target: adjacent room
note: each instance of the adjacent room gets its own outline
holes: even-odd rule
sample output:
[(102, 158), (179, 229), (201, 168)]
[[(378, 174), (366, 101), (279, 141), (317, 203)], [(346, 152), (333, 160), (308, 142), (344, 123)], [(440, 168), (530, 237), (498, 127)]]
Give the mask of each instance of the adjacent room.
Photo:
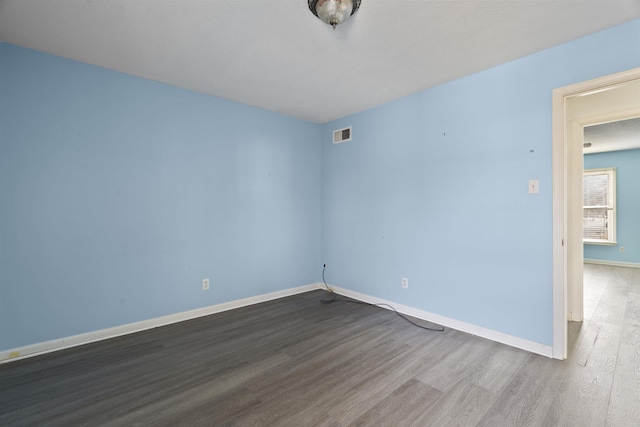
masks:
[(0, 425), (501, 425), (636, 426), (640, 421), (640, 11), (639, 1), (495, 0), (274, 0), (109, 0), (0, 0)]

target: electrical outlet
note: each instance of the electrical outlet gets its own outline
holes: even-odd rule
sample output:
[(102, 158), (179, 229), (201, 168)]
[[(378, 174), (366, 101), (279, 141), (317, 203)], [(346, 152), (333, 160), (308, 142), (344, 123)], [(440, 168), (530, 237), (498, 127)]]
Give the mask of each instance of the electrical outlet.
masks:
[(202, 289), (205, 290), (209, 290), (210, 286), (210, 283), (209, 278), (206, 278), (202, 280)]
[(401, 284), (402, 282), (402, 288), (407, 289), (408, 289), (408, 278), (402, 278)]
[(528, 190), (529, 194), (535, 194), (539, 193), (539, 180), (535, 180), (531, 179), (532, 180), (529, 180)]
[(620, 253), (624, 253), (625, 251), (625, 247), (621, 246), (619, 249)]

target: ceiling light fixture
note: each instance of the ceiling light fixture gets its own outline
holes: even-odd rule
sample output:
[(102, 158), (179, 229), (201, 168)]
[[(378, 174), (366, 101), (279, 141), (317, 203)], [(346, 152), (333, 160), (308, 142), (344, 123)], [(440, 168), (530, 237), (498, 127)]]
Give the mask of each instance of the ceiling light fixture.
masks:
[(356, 12), (360, 6), (361, 0), (308, 0), (308, 5), (311, 12), (324, 22), (330, 25), (335, 29), (335, 27), (343, 22)]

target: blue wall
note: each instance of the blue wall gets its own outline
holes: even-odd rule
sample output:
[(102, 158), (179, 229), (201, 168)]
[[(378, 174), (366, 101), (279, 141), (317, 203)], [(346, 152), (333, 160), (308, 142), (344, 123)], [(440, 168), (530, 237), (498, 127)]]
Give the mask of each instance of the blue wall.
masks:
[[(320, 126), (219, 99), (0, 43), (0, 349), (7, 349), (147, 319), (232, 300), (317, 282), (321, 256), (321, 165)], [(211, 291), (201, 290), (201, 279), (211, 278)]]
[[(323, 260), (328, 264), (327, 279), (333, 284), (543, 344), (552, 346), (552, 89), (640, 66), (640, 20), (635, 21), (574, 41), (325, 125), (323, 129)], [(331, 144), (331, 130), (353, 125), (353, 141), (337, 145)], [(540, 194), (528, 194), (528, 179), (540, 179)], [(409, 278), (409, 289), (401, 289), (401, 277)]]
[[(584, 258), (589, 259), (640, 264), (640, 149), (628, 150), (584, 155), (584, 169), (591, 169), (616, 167), (617, 205), (617, 221), (616, 230), (618, 245), (614, 246), (584, 244)], [(625, 247), (625, 252), (621, 254), (619, 250), (621, 246)]]

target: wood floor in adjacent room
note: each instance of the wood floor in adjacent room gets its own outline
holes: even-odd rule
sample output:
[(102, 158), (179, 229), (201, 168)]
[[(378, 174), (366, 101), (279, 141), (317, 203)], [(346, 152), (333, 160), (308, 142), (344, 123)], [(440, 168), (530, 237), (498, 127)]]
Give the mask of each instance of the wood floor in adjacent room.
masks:
[(585, 323), (570, 323), (570, 358), (565, 361), (553, 360), (449, 329), (442, 333), (418, 329), (388, 310), (345, 302), (321, 303), (324, 291), (315, 291), (68, 350), (0, 365), (0, 426), (32, 425), (37, 426), (214, 426), (346, 426), (350, 425), (383, 426), (640, 426), (640, 269), (586, 265)]

